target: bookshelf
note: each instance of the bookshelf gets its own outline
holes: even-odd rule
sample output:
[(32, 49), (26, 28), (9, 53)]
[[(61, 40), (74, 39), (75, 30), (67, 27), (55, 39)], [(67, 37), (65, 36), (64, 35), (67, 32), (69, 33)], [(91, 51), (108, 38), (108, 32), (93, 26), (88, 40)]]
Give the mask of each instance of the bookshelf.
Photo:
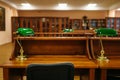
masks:
[(74, 29), (75, 30), (82, 30), (82, 20), (80, 19), (70, 19), (70, 28)]
[(115, 26), (116, 30), (120, 30), (120, 18), (116, 17)]
[(118, 31), (120, 30), (120, 17), (106, 17), (106, 27), (109, 28), (113, 28)]
[(107, 17), (106, 20), (106, 27), (109, 28), (115, 28), (115, 18), (109, 17)]
[(106, 23), (105, 19), (89, 19), (89, 27), (93, 28), (94, 29), (100, 28), (101, 27), (105, 27), (106, 26), (105, 22)]
[(60, 32), (65, 28), (69, 28), (69, 26), (68, 22), (69, 24), (68, 17), (12, 17), (12, 32), (14, 32), (18, 29), (17, 28), (23, 27), (27, 27), (31, 28), (36, 32)]

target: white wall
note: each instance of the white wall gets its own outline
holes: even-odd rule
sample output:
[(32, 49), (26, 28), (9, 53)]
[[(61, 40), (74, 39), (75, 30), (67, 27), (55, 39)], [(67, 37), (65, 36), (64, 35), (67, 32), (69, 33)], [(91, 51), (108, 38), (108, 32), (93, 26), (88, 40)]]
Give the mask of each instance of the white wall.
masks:
[(5, 31), (0, 31), (0, 45), (11, 42), (12, 41), (11, 38), (11, 16), (17, 16), (17, 10), (2, 2), (0, 2), (0, 6), (5, 8)]
[(109, 17), (115, 17), (115, 10), (110, 10), (108, 16)]

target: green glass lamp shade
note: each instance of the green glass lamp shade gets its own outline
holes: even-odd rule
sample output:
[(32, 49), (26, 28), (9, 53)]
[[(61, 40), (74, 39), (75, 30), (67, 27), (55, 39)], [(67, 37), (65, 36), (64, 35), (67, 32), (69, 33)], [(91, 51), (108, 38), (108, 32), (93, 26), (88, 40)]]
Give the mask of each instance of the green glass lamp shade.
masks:
[(116, 30), (111, 28), (100, 28), (95, 30), (98, 36), (117, 36), (118, 34)]
[(63, 32), (73, 32), (73, 29), (64, 29)]
[(18, 34), (21, 36), (33, 36), (34, 34), (34, 33), (33, 29), (29, 28), (18, 28), (16, 32)]

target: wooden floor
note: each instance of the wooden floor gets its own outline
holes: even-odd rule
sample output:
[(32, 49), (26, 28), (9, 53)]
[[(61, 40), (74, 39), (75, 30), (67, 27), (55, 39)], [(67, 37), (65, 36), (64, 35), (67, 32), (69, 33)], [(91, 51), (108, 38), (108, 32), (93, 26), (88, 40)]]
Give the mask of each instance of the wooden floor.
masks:
[[(8, 43), (4, 45), (0, 45), (0, 65), (1, 65), (7, 61), (8, 59), (9, 61), (9, 58), (12, 52), (13, 46), (13, 44), (12, 43)], [(1, 67), (0, 70), (0, 80), (3, 80), (3, 71)], [(80, 80), (80, 77), (79, 76), (75, 76), (75, 80)], [(26, 80), (26, 77), (24, 77), (24, 80)]]

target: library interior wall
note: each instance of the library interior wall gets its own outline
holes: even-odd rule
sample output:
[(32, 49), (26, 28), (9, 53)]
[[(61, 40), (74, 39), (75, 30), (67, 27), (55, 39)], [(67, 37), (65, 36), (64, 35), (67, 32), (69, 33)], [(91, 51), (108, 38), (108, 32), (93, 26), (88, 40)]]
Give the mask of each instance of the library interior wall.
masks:
[(115, 17), (120, 17), (120, 11), (116, 11), (115, 13)]
[(115, 17), (115, 14), (116, 10), (110, 10), (108, 16), (111, 17)]
[(0, 31), (0, 45), (11, 42), (11, 16), (17, 16), (17, 10), (4, 3), (0, 1), (0, 6), (5, 8), (5, 31)]
[(108, 10), (104, 10), (92, 11), (78, 10), (61, 11), (49, 10), (30, 10), (32, 11), (28, 10), (24, 11), (25, 10), (18, 10), (18, 15), (21, 16), (48, 16), (57, 17), (55, 16), (60, 17), (68, 17), (72, 19), (76, 18), (74, 19), (80, 19), (84, 16), (87, 16), (90, 20), (91, 18), (98, 19), (104, 18), (108, 16), (108, 12), (110, 12)]

